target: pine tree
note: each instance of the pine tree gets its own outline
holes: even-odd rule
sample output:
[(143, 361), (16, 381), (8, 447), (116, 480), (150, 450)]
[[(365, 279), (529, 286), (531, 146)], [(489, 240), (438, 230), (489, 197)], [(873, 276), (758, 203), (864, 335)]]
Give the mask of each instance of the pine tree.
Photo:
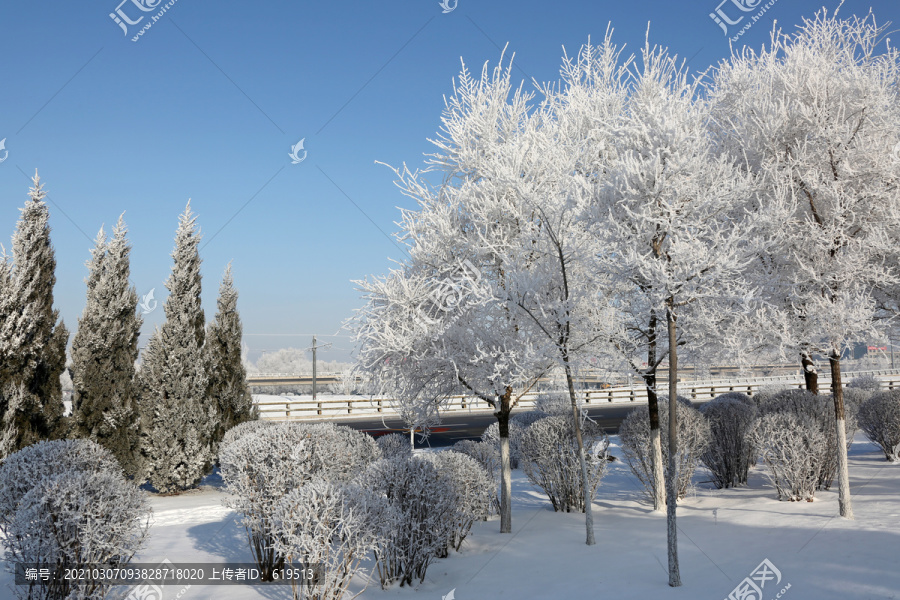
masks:
[[(41, 440), (60, 436), (64, 423), (62, 417), (64, 410), (60, 377), (65, 367), (65, 350), (69, 334), (53, 305), (53, 290), (55, 283), (55, 256), (50, 240), (49, 211), (44, 199), (46, 194), (36, 173), (29, 195), (12, 240), (12, 270), (5, 259), (0, 273), (3, 301), (0, 310), (0, 359), (0, 394), (4, 395), (0, 403), (0, 414), (4, 414), (4, 431), (15, 431), (15, 438), (10, 444), (10, 450), (14, 451)], [(17, 411), (7, 411), (12, 394), (16, 396)]]
[(220, 287), (215, 319), (208, 327), (204, 349), (206, 357), (207, 372), (209, 379), (207, 397), (216, 404), (218, 417), (214, 429), (214, 446), (218, 445), (227, 430), (240, 423), (251, 419), (252, 399), (246, 381), (246, 373), (241, 356), (242, 326), (237, 307), (238, 292), (234, 287), (230, 263), (224, 274)]
[(138, 352), (138, 338), (142, 321), (136, 310), (138, 299), (136, 291), (129, 283), (130, 270), (129, 257), (131, 248), (126, 238), (127, 230), (121, 216), (109, 243), (101, 227), (88, 265), (87, 300), (72, 347), (74, 379), (72, 436), (92, 439), (112, 452), (128, 475), (136, 475), (139, 469), (138, 438), (138, 422), (134, 404), (134, 366)]
[(142, 451), (150, 483), (158, 490), (165, 493), (183, 490), (196, 486), (212, 458), (212, 426), (215, 421), (215, 408), (206, 397), (208, 384), (203, 362), (204, 315), (200, 302), (201, 290), (200, 259), (198, 249), (200, 237), (189, 203), (180, 218), (172, 256), (174, 261), (172, 271), (166, 283), (169, 294), (164, 306), (166, 322), (155, 331), (144, 352), (139, 378), (141, 387)]

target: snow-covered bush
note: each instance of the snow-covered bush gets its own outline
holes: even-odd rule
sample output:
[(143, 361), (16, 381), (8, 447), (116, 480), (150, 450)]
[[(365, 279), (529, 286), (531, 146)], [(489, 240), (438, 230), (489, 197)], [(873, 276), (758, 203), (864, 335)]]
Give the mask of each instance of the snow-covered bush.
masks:
[(244, 435), (257, 432), (265, 428), (273, 425), (277, 423), (276, 421), (256, 420), (250, 420), (238, 424), (226, 431), (220, 443), (220, 452), (227, 445), (233, 442)]
[[(40, 568), (61, 569), (83, 565), (127, 566), (135, 553), (142, 546), (148, 530), (150, 510), (145, 496), (136, 485), (126, 480), (123, 475), (102, 468), (73, 470), (42, 478), (22, 498), (13, 517), (6, 527), (5, 558), (8, 563), (30, 563)], [(77, 599), (106, 598), (112, 585), (99, 581), (77, 582), (59, 578), (48, 582), (38, 580), (25, 587), (14, 586), (18, 598)]]
[(381, 453), (381, 457), (385, 458), (408, 457), (412, 452), (410, 440), (408, 436), (397, 433), (384, 435), (379, 437), (376, 441)]
[[(550, 416), (567, 416), (572, 414), (572, 407), (570, 398), (567, 393), (555, 392), (550, 393), (543, 393), (539, 395), (535, 403), (535, 410)], [(581, 403), (579, 403), (579, 408), (582, 408)]]
[(493, 512), (499, 513), (500, 505), (499, 494), (500, 472), (500, 454), (498, 448), (494, 445), (489, 443), (472, 440), (460, 440), (451, 447), (452, 451), (458, 452), (470, 457), (478, 462), (491, 479), (492, 499), (491, 505)]
[(395, 581), (400, 581), (400, 585), (412, 585), (414, 578), (423, 582), (429, 563), (445, 551), (450, 536), (456, 526), (455, 519), (456, 493), (450, 480), (439, 472), (436, 466), (426, 459), (416, 456), (408, 458), (383, 459), (371, 464), (354, 482), (359, 486), (385, 495), (393, 509), (397, 511), (397, 519), (388, 538), (375, 552), (378, 573), (383, 589)]
[(767, 474), (775, 487), (779, 499), (794, 501), (805, 500), (812, 501), (816, 490), (823, 458), (827, 445), (826, 436), (816, 419), (808, 414), (789, 412), (769, 412), (759, 417), (749, 435), (752, 444), (758, 448), (765, 464), (768, 468)]
[(702, 406), (700, 410), (710, 425), (710, 444), (701, 456), (701, 460), (711, 473), (713, 482), (720, 489), (746, 484), (750, 466), (756, 463), (757, 453), (747, 436), (755, 421), (757, 414), (756, 404), (747, 395), (739, 393), (729, 393), (720, 396)]
[(900, 389), (877, 394), (867, 400), (861, 405), (858, 418), (860, 427), (871, 441), (881, 447), (887, 460), (894, 462), (900, 461)]
[(753, 395), (752, 398), (757, 405), (758, 406), (783, 392), (788, 391), (792, 388), (787, 388), (782, 385), (774, 384), (767, 384), (765, 385), (761, 385)]
[(272, 517), (275, 551), (285, 558), (285, 564), (302, 565), (317, 568), (315, 585), (300, 585), (292, 580), (294, 600), (339, 600), (371, 551), (384, 546), (397, 522), (396, 514), (383, 494), (345, 483), (335, 483), (319, 478), (311, 481), (288, 493), (275, 507)]
[[(796, 389), (788, 389), (760, 402), (760, 414), (779, 413), (788, 413), (807, 416), (814, 420), (826, 439), (826, 449), (818, 462), (817, 489), (829, 489), (831, 485), (838, 468), (837, 437), (833, 398), (829, 395), (816, 395), (806, 390)], [(848, 450), (857, 429), (856, 409), (851, 403), (845, 403), (845, 426)]]
[(539, 410), (534, 410), (512, 414), (509, 421), (518, 425), (524, 428), (528, 427), (535, 422), (549, 416), (549, 413)]
[[(509, 444), (510, 468), (515, 469), (519, 468), (520, 454), (520, 446), (525, 427), (512, 421), (512, 418), (509, 423)], [(499, 453), (500, 449), (499, 424), (495, 422), (488, 427), (484, 431), (481, 438), (483, 442), (493, 445)]]
[(287, 493), (317, 477), (324, 477), (335, 482), (347, 482), (378, 457), (380, 452), (374, 440), (366, 434), (344, 427), (328, 424), (279, 423), (242, 436), (222, 447), (220, 454), (221, 473), (230, 495), (223, 503), (242, 514), (242, 523), (246, 529), (254, 558), (259, 566), (263, 580), (269, 580), (273, 570), (282, 567), (284, 557), (276, 552), (273, 543), (272, 515), (275, 507)]
[(861, 375), (856, 377), (849, 382), (846, 387), (850, 389), (860, 389), (869, 392), (873, 394), (881, 390), (881, 382), (876, 376), (869, 374)]
[(459, 452), (443, 451), (425, 456), (437, 467), (440, 474), (448, 479), (452, 485), (456, 496), (455, 507), (455, 524), (448, 540), (448, 545), (458, 551), (475, 521), (489, 516), (496, 493), (492, 478), (476, 460)]
[[(546, 492), (555, 511), (584, 511), (584, 488), (574, 424), (571, 416), (552, 416), (534, 422), (524, 433), (521, 445), (521, 462), (523, 470), (531, 482)], [(582, 438), (585, 451), (591, 499), (593, 497), (604, 473), (607, 462), (608, 437), (594, 421), (586, 420), (582, 425)]]
[[(710, 427), (708, 422), (698, 410), (692, 407), (690, 401), (679, 396), (677, 400), (677, 436), (678, 456), (676, 456), (676, 482), (677, 498), (683, 498), (689, 491), (693, 474), (703, 453), (709, 445)], [(648, 411), (644, 406), (632, 411), (624, 420), (618, 429), (623, 452), (631, 470), (641, 483), (648, 498), (654, 498), (655, 493), (650, 451), (650, 427)], [(664, 475), (668, 478), (669, 462), (669, 442), (668, 427), (669, 409), (667, 396), (659, 396), (660, 433)]]
[(9, 455), (0, 467), (0, 531), (8, 538), (7, 530), (22, 500), (31, 489), (62, 474), (84, 471), (91, 472), (106, 472), (121, 475), (121, 468), (113, 455), (108, 450), (92, 441), (80, 440), (60, 440), (39, 442)]

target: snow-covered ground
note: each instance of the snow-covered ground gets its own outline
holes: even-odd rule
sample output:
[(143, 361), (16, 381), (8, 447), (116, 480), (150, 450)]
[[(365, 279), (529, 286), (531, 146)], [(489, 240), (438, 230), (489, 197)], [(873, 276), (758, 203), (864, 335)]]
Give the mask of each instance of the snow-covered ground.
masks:
[[(446, 597), (462, 600), (504, 598), (519, 600), (601, 598), (722, 600), (766, 558), (781, 574), (781, 582), (767, 581), (760, 600), (772, 600), (789, 584), (781, 599), (802, 600), (900, 598), (900, 465), (888, 464), (878, 448), (858, 435), (849, 456), (855, 521), (846, 521), (837, 516), (837, 490), (818, 493), (815, 503), (778, 502), (759, 465), (752, 474), (749, 488), (715, 491), (698, 469), (696, 494), (679, 504), (679, 541), (682, 588), (667, 587), (665, 517), (641, 502), (637, 481), (623, 462), (614, 462), (600, 487), (594, 509), (598, 545), (585, 547), (583, 514), (555, 514), (543, 493), (532, 487), (521, 471), (514, 471), (513, 534), (501, 536), (497, 519), (475, 525), (461, 552), (431, 564), (425, 582), (412, 589), (396, 587), (383, 592), (375, 581), (359, 598), (370, 600), (397, 598), (439, 600)], [(155, 518), (147, 545), (135, 561), (155, 564), (167, 559), (173, 562), (252, 562), (245, 535), (234, 513), (222, 506), (221, 481), (212, 475), (201, 489), (177, 496), (151, 498)], [(168, 586), (159, 600), (250, 599), (290, 599), (290, 586), (230, 586)], [(0, 578), (0, 590), (6, 590), (13, 580), (5, 571)], [(621, 456), (614, 437), (611, 451)], [(364, 583), (360, 578), (352, 589), (357, 592)], [(12, 597), (11, 593), (0, 591), (0, 597)]]

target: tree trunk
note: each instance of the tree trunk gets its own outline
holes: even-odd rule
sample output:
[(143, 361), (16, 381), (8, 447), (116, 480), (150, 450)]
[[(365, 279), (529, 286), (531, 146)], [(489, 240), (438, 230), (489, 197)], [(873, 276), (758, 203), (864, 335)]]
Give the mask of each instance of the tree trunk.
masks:
[(592, 497), (587, 467), (580, 422), (581, 420), (577, 404), (577, 400), (570, 366), (568, 360), (568, 356), (564, 354), (564, 364), (568, 390), (572, 407), (576, 437), (578, 447), (580, 464), (582, 475), (586, 536), (586, 544), (590, 546), (596, 544), (594, 532), (592, 510)]
[(677, 527), (676, 523), (677, 485), (676, 463), (677, 449), (677, 362), (676, 317), (674, 313), (674, 300), (669, 297), (666, 316), (667, 321), (669, 352), (669, 449), (668, 472), (666, 483), (667, 526), (669, 581), (671, 587), (681, 586), (677, 547)]
[(805, 381), (806, 389), (814, 394), (818, 395), (818, 374), (815, 368), (815, 366), (808, 351), (804, 350), (800, 353), (803, 372)]
[(847, 519), (853, 519), (849, 479), (846, 432), (845, 423), (845, 413), (840, 366), (840, 353), (833, 348), (829, 358), (832, 380), (832, 391), (834, 403), (837, 440), (839, 491), (839, 507), (840, 515)]
[(657, 376), (656, 372), (657, 346), (656, 332), (657, 326), (657, 317), (655, 311), (651, 311), (648, 328), (649, 332), (648, 341), (648, 371), (642, 374), (647, 389), (650, 432), (650, 455), (652, 471), (654, 511), (664, 511), (665, 501), (665, 491), (663, 457), (661, 449), (661, 440), (658, 397), (656, 392)]
[(500, 407), (498, 412), (494, 413), (498, 421), (501, 462), (501, 488), (500, 501), (501, 533), (511, 533), (511, 478), (509, 432), (510, 402), (513, 388), (507, 386), (504, 394), (500, 398)]

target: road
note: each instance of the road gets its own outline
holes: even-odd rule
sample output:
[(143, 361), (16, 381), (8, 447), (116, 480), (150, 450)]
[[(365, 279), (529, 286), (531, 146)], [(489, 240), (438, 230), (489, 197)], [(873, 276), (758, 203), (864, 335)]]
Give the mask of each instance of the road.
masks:
[[(442, 423), (433, 430), (426, 441), (422, 444), (417, 433), (415, 442), (416, 448), (425, 447), (445, 447), (464, 439), (479, 439), (486, 428), (497, 420), (492, 413), (448, 414), (442, 419)], [(589, 416), (599, 423), (608, 434), (616, 433), (621, 422), (635, 408), (646, 410), (646, 404), (616, 403), (589, 407), (588, 412)], [(330, 422), (334, 422), (378, 436), (390, 433), (403, 433), (408, 435), (408, 430), (400, 418), (386, 418), (363, 419), (356, 418), (343, 420), (329, 419)]]

